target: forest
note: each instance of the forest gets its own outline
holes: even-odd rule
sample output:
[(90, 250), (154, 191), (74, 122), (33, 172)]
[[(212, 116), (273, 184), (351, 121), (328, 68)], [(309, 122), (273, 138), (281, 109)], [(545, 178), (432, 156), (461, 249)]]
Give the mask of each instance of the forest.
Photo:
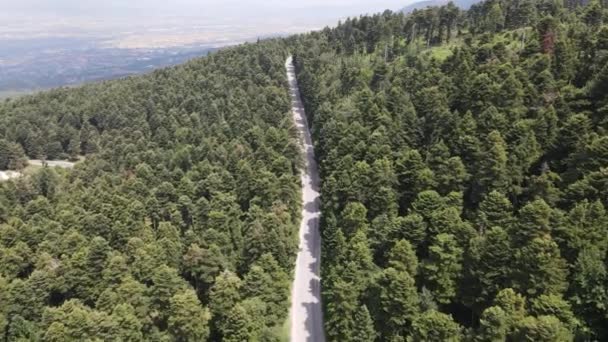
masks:
[(21, 168), (23, 157), (54, 159), (87, 156), (73, 171), (45, 168), (14, 181), (0, 183), (0, 334), (4, 341), (278, 341), (287, 316), (290, 280), (300, 216), (299, 150), (292, 127), (284, 64), (287, 52), (282, 41), (272, 40), (225, 50), (180, 66), (156, 71), (149, 75), (53, 91), (2, 102), (0, 109), (0, 167)]
[(302, 162), (293, 123), (284, 66), (286, 56), (293, 53), (321, 173), (322, 290), (327, 341), (608, 341), (608, 5), (605, 1), (487, 0), (464, 12), (452, 4), (404, 13), (389, 12), (352, 18), (320, 31), (227, 48), (179, 66), (157, 70), (148, 75), (55, 90), (0, 102), (0, 169), (24, 169), (27, 159), (83, 159), (72, 171), (43, 167), (14, 180), (0, 183), (0, 335), (6, 341), (284, 341), (301, 208), (299, 168)]
[(606, 211), (608, 200), (608, 3), (541, 0), (488, 0), (463, 11), (452, 5), (418, 10), (407, 16), (389, 12), (346, 20), (335, 28), (291, 38), (295, 51), (299, 80), (311, 126), (322, 179), (322, 282), (327, 340), (332, 341), (587, 341), (608, 340), (608, 217)]

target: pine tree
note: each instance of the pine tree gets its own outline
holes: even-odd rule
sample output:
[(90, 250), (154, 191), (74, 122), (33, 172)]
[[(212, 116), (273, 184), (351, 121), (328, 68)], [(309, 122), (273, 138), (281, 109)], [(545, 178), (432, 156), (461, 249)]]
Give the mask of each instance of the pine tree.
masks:
[(118, 304), (111, 313), (111, 319), (114, 323), (116, 327), (115, 340), (139, 342), (137, 341), (144, 341), (142, 331), (142, 324), (135, 315), (135, 310), (130, 304)]
[(212, 314), (214, 327), (218, 332), (225, 333), (226, 326), (227, 322), (226, 319), (231, 310), (241, 299), (241, 295), (240, 290), (242, 286), (242, 282), (237, 275), (229, 271), (223, 271), (216, 279), (215, 283), (210, 290), (209, 299), (209, 307)]
[(503, 113), (499, 112), (497, 108), (491, 105), (482, 111), (479, 115), (477, 119), (477, 123), (480, 133), (488, 134), (493, 131), (504, 132), (508, 124), (507, 119)]
[(491, 1), (490, 4), (490, 9), (488, 15), (486, 19), (486, 29), (491, 32), (497, 32), (503, 28), (505, 19), (500, 3), (497, 1)]
[(575, 311), (585, 319), (587, 324), (596, 331), (599, 339), (608, 335), (608, 331), (606, 321), (608, 310), (606, 303), (608, 303), (608, 292), (605, 285), (608, 280), (608, 273), (605, 265), (602, 261), (602, 256), (599, 250), (593, 246), (582, 250), (579, 254), (573, 269), (573, 280), (571, 284), (573, 294), (571, 300)]
[[(86, 263), (87, 277), (88, 277), (86, 286), (90, 289), (90, 296), (87, 300), (96, 300), (98, 295), (104, 289), (99, 286), (99, 280), (102, 276), (102, 273), (105, 269), (110, 249), (108, 242), (104, 239), (100, 237), (95, 237), (91, 242), (88, 253)], [(93, 284), (98, 284), (97, 286)]]
[(430, 168), (425, 164), (420, 153), (416, 150), (410, 150), (399, 157), (396, 164), (396, 169), (399, 185), (399, 189), (400, 205), (401, 211), (405, 211), (415, 199), (419, 192), (430, 189), (435, 185), (434, 175)]
[(352, 340), (355, 336), (357, 329), (354, 318), (358, 307), (357, 291), (353, 285), (340, 279), (337, 279), (332, 282), (330, 289), (326, 290), (324, 295), (327, 303), (327, 309), (326, 307), (327, 316), (325, 320), (326, 336), (329, 341), (345, 341)]
[(567, 286), (566, 280), (568, 273), (566, 261), (561, 258), (558, 246), (549, 236), (541, 238), (536, 238), (531, 241), (516, 254), (517, 272), (515, 279), (515, 288), (531, 296), (538, 296), (544, 294), (561, 294), (566, 290)]
[(493, 131), (487, 135), (485, 149), (482, 156), (478, 178), (478, 183), (480, 187), (480, 192), (485, 193), (494, 190), (501, 192), (505, 192), (508, 188), (509, 182), (507, 166), (508, 157), (507, 152), (507, 146), (499, 131)]
[(377, 304), (379, 308), (379, 315), (376, 322), (380, 328), (379, 331), (382, 335), (384, 339), (399, 336), (406, 336), (418, 311), (418, 297), (413, 277), (405, 272), (396, 270), (392, 268), (388, 268), (383, 271), (378, 280), (378, 285), (380, 289)]
[(429, 310), (419, 315), (414, 321), (412, 325), (412, 331), (411, 340), (418, 342), (427, 341), (431, 342), (450, 341), (459, 341), (462, 339), (461, 334), (461, 328), (450, 316), (440, 312), (432, 310)]
[(445, 207), (445, 201), (437, 192), (432, 190), (422, 191), (424, 192), (419, 193), (415, 201), (412, 205), (412, 211), (415, 213), (420, 215), (427, 221), (431, 220), (433, 213), (437, 212)]
[(368, 228), (367, 217), (367, 208), (363, 204), (356, 202), (352, 202), (347, 204), (341, 214), (341, 221), (343, 225), (342, 229), (346, 236), (347, 237), (352, 237), (356, 233), (360, 231), (366, 233)]
[(395, 239), (404, 239), (411, 243), (412, 245), (416, 247), (420, 245), (425, 241), (427, 233), (427, 225), (422, 216), (418, 214), (412, 214), (402, 217), (398, 217), (396, 221)]
[(486, 195), (480, 204), (478, 215), (478, 224), (482, 230), (487, 228), (496, 227), (500, 227), (508, 230), (513, 222), (512, 210), (512, 204), (504, 195), (496, 191), (492, 191)]
[(204, 289), (211, 285), (219, 274), (225, 269), (226, 265), (225, 258), (220, 249), (216, 244), (211, 244), (206, 250), (193, 243), (187, 250), (183, 256), (184, 269), (194, 278), (197, 285), (197, 288)]
[(537, 318), (529, 316), (523, 320), (514, 337), (517, 340), (523, 340), (545, 342), (564, 342), (573, 340), (573, 335), (555, 316), (541, 316)]
[(543, 316), (556, 316), (570, 331), (574, 331), (579, 327), (580, 323), (575, 317), (572, 311), (570, 304), (559, 295), (542, 295), (537, 298), (534, 298), (531, 302), (530, 313), (538, 317)]
[(0, 170), (7, 170), (9, 166), (11, 160), (10, 159), (10, 146), (9, 142), (3, 139), (0, 139)]
[(512, 260), (513, 256), (513, 252), (511, 248), (508, 234), (501, 227), (495, 227), (486, 232), (486, 234), (472, 240), (466, 255), (464, 263), (465, 267), (465, 281), (470, 285), (463, 289), (468, 302), (476, 308), (485, 307), (505, 285), (509, 283), (514, 270), (514, 266)]
[[(445, 198), (446, 205), (450, 205), (450, 207), (438, 210), (432, 213), (430, 217), (428, 228), (429, 235), (433, 237), (439, 234), (452, 234), (461, 248), (465, 248), (468, 243), (476, 234), (475, 230), (467, 221), (463, 221), (461, 217), (462, 210), (460, 206), (451, 206), (452, 199), (458, 204), (462, 202), (461, 194), (452, 193), (452, 194)], [(452, 195), (457, 195), (453, 197)]]
[(550, 149), (554, 144), (558, 134), (558, 119), (557, 114), (553, 106), (548, 107), (550, 108), (540, 110), (537, 115), (534, 125), (534, 130), (535, 136), (542, 149), (545, 150)]
[(169, 309), (171, 300), (172, 298), (183, 286), (182, 282), (178, 275), (176, 270), (167, 266), (163, 265), (154, 272), (152, 279), (153, 284), (150, 289), (153, 301), (152, 306), (161, 317), (165, 317)]
[(354, 317), (355, 331), (353, 334), (352, 342), (363, 342), (374, 341), (376, 337), (376, 334), (373, 321), (367, 308), (365, 305), (361, 305), (355, 313)]
[(410, 98), (402, 89), (396, 87), (390, 88), (388, 99), (388, 111), (394, 116), (394, 120), (396, 125), (395, 132), (400, 132), (392, 139), (398, 139), (400, 136), (403, 141), (398, 140), (394, 142), (394, 147), (406, 147), (417, 148), (419, 145), (422, 138), (419, 121), (413, 104)]
[(280, 324), (286, 313), (286, 309), (288, 301), (290, 284), (288, 275), (280, 267), (271, 254), (264, 254), (251, 268), (243, 280), (243, 294), (248, 298), (257, 297), (265, 303), (267, 320), (276, 324)]
[(239, 304), (238, 304), (227, 313), (224, 331), (224, 337), (221, 341), (230, 342), (250, 341), (255, 340), (252, 329), (252, 317), (250, 317), (245, 309)]
[(526, 302), (524, 297), (510, 288), (502, 290), (496, 295), (494, 302), (494, 307), (500, 308), (505, 314), (506, 319), (507, 335), (513, 334), (520, 325), (527, 313), (525, 306)]
[(418, 260), (414, 250), (413, 249), (411, 244), (406, 240), (398, 240), (392, 248), (389, 253), (389, 259), (388, 266), (402, 272), (407, 272), (410, 276), (414, 277), (417, 275), (418, 265)]
[(453, 235), (447, 234), (438, 234), (435, 238), (429, 250), (429, 258), (423, 261), (421, 270), (427, 286), (433, 293), (435, 298), (441, 303), (446, 304), (450, 303), (456, 294), (457, 286), (457, 282), (460, 276), (460, 272), (462, 268), (462, 260), (463, 250), (459, 247)]
[(501, 307), (493, 306), (486, 309), (481, 316), (476, 340), (481, 341), (497, 342), (506, 340), (509, 327), (506, 313)]
[(190, 290), (186, 290), (175, 294), (171, 299), (169, 311), (168, 329), (173, 337), (178, 341), (192, 341), (194, 340), (203, 341), (207, 339), (209, 335), (209, 328), (208, 324), (211, 318), (209, 311), (202, 307), (194, 291)]
[(122, 255), (117, 253), (118, 254), (111, 255), (108, 259), (107, 265), (102, 271), (102, 275), (104, 286), (113, 288), (119, 285), (124, 277), (129, 276), (129, 269), (126, 258)]
[(529, 203), (522, 208), (519, 213), (519, 224), (513, 234), (517, 243), (520, 245), (524, 244), (533, 239), (545, 236), (551, 233), (551, 229), (550, 218), (553, 210), (542, 200), (537, 200)]

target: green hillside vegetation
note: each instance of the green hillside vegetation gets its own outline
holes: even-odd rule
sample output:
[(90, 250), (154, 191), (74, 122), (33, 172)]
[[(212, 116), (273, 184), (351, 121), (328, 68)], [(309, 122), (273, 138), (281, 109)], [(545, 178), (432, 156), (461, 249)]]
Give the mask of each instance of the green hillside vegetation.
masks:
[(68, 89), (61, 89), (4, 102), (0, 106), (0, 132), (8, 152), (19, 150), (31, 158), (88, 155), (73, 171), (45, 168), (14, 182), (0, 183), (0, 334), (5, 341), (205, 341), (249, 336), (270, 341), (278, 339), (287, 314), (291, 270), (295, 254), (300, 211), (299, 174), (299, 151), (292, 127), (284, 64), (286, 52), (280, 40), (229, 49), (178, 67), (156, 71), (150, 75)]
[(331, 341), (368, 341), (372, 335), (379, 341), (559, 341), (608, 339), (608, 280), (606, 255), (608, 248), (608, 168), (607, 104), (608, 90), (608, 14), (603, 4), (592, 2), (585, 6), (545, 1), (490, 1), (474, 6), (466, 13), (449, 6), (413, 12), (411, 16), (389, 13), (347, 20), (336, 28), (294, 38), (300, 84), (311, 121), (322, 178), (323, 282), (327, 339)]
[(27, 96), (0, 102), (0, 168), (21, 169), (25, 158), (86, 158), (71, 171), (42, 168), (14, 181), (0, 183), (0, 334), (6, 341), (278, 341), (284, 335), (301, 206), (298, 166), (301, 162), (292, 120), (284, 64), (287, 54), (294, 53), (300, 88), (309, 118), (322, 179), (322, 287), (328, 341), (556, 341), (608, 340), (608, 18), (607, 3), (536, 0), (489, 0), (462, 11), (452, 4), (403, 14), (389, 12), (349, 19), (334, 28), (227, 49), (177, 67), (159, 70), (147, 75)]

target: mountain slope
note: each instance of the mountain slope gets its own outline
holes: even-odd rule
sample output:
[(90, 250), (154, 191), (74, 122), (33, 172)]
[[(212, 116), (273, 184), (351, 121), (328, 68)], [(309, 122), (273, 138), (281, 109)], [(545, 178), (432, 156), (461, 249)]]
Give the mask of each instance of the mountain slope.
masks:
[(571, 9), (532, 1), (525, 10), (518, 1), (487, 1), (461, 13), (448, 6), (407, 15), (390, 13), (348, 20), (336, 28), (300, 38), (295, 60), (303, 100), (310, 120), (322, 182), (322, 282), (327, 341), (376, 340), (451, 341), (468, 340), (526, 340), (569, 341), (577, 339), (604, 340), (608, 339), (606, 302), (608, 286), (608, 240), (606, 183), (608, 150), (605, 115), (608, 97), (604, 87), (608, 84), (608, 28), (604, 24), (607, 12), (597, 3)]
[(66, 89), (59, 89), (0, 103), (0, 136), (11, 144), (0, 144), (0, 160), (19, 151), (32, 158), (88, 157), (72, 171), (43, 168), (14, 182), (0, 182), (0, 295), (4, 304), (0, 308), (0, 333), (8, 340), (205, 341), (236, 336), (243, 340), (277, 337), (288, 315), (290, 278), (297, 248), (297, 231), (301, 211), (299, 166), (300, 152), (293, 126), (284, 68), (286, 52), (282, 41), (274, 40), (228, 49), (177, 67), (158, 70), (148, 75)]
[[(608, 258), (607, 170), (608, 154), (608, 43), (607, 10), (599, 3), (549, 3), (542, 1), (491, 0), (462, 11), (450, 5), (407, 15), (389, 12), (346, 20), (336, 28), (228, 49), (177, 67), (160, 70), (148, 75), (28, 96), (0, 103), (0, 165), (19, 169), (22, 158), (86, 158), (72, 170), (40, 169), (18, 180), (0, 183), (0, 299), (0, 333), (7, 340), (278, 341), (288, 315), (290, 279), (297, 251), (297, 234), (303, 210), (311, 210), (313, 227), (317, 218), (322, 238), (321, 285), (314, 276), (309, 282), (316, 295), (321, 287), (326, 340), (331, 341), (401, 341), (520, 340), (539, 341), (608, 340)], [(292, 53), (312, 140), (306, 141), (307, 157), (316, 156), (321, 186), (302, 206), (300, 168), (303, 164), (290, 108), (290, 89), (283, 62)], [(319, 259), (307, 261), (314, 275)], [(318, 312), (318, 297), (308, 303)]]

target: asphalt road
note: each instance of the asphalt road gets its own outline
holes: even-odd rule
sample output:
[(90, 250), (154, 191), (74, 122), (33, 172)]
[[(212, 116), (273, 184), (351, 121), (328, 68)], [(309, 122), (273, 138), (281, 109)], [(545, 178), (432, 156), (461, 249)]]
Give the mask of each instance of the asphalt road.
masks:
[(289, 83), (292, 108), (295, 123), (300, 135), (300, 141), (304, 158), (304, 167), (301, 173), (302, 192), (303, 202), (302, 219), (299, 232), (299, 250), (296, 263), (294, 282), (292, 286), (292, 293), (290, 315), (290, 341), (295, 342), (325, 342), (321, 301), (320, 273), (321, 241), (319, 230), (320, 211), (319, 206), (319, 176), (312, 143), (305, 112), (303, 107), (297, 82), (292, 57), (288, 57), (286, 64), (287, 74)]

